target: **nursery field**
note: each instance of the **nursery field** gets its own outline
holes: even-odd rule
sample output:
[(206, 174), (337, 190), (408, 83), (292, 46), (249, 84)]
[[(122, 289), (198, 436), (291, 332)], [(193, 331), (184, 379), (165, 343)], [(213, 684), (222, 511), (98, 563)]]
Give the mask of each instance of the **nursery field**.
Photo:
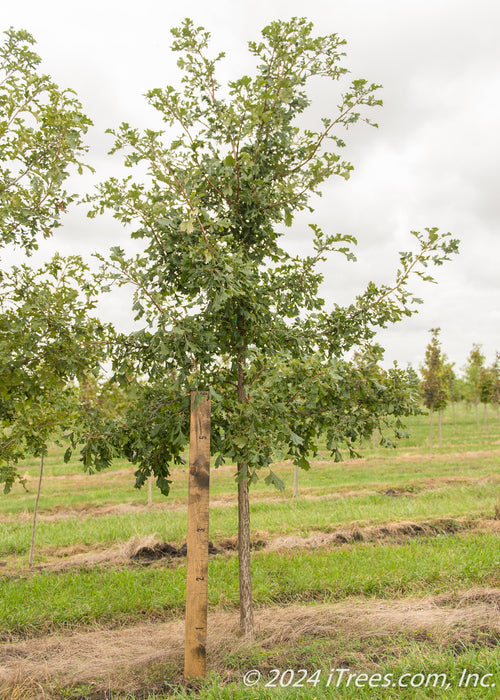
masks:
[(147, 489), (134, 490), (133, 466), (119, 461), (109, 471), (88, 476), (76, 460), (64, 465), (61, 449), (54, 448), (46, 460), (36, 534), (34, 567), (27, 567), (39, 465), (23, 464), (28, 492), (17, 484), (9, 495), (0, 495), (0, 698), (87, 698), (91, 699), (234, 698), (498, 698), (500, 680), (500, 424), (493, 410), (477, 427), (474, 410), (461, 406), (444, 414), (442, 445), (435, 429), (433, 457), (429, 449), (429, 418), (411, 418), (412, 437), (387, 450), (371, 440), (361, 447), (363, 458), (334, 463), (324, 450), (313, 459), (311, 471), (300, 473), (298, 498), (292, 498), (293, 466), (285, 462), (274, 469), (287, 485), (283, 494), (259, 481), (251, 490), (252, 570), (257, 636), (252, 644), (239, 638), (236, 489), (233, 464), (211, 470), (208, 642), (208, 679), (202, 683), (183, 681), (185, 546), (187, 527), (187, 468), (174, 470), (171, 495), (165, 499), (154, 487), (150, 506)]

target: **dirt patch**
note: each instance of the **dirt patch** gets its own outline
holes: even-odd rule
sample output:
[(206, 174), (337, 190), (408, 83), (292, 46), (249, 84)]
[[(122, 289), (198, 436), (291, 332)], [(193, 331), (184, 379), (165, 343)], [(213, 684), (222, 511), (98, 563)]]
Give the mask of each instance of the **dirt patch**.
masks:
[[(209, 615), (208, 657), (210, 670), (228, 676), (228, 655), (257, 648), (273, 650), (283, 644), (300, 645), (309, 638), (323, 638), (337, 644), (340, 655), (348, 639), (380, 638), (388, 645), (398, 643), (390, 638), (397, 635), (452, 649), (466, 648), (467, 643), (489, 646), (500, 641), (500, 589), (474, 589), (459, 593), (447, 596), (389, 600), (367, 600), (353, 599), (330, 605), (274, 607), (256, 610), (256, 641), (251, 645), (238, 635), (238, 613), (216, 612)], [(51, 697), (50, 688), (57, 684), (59, 688), (91, 683), (95, 693), (79, 697), (103, 697), (105, 688), (129, 692), (144, 685), (148, 669), (155, 668), (181, 681), (184, 638), (184, 620), (171, 622), (144, 624), (121, 628), (53, 634), (33, 640), (7, 644), (0, 649), (0, 697)]]
[[(70, 570), (78, 570), (109, 566), (149, 565), (156, 563), (162, 563), (162, 565), (175, 566), (187, 555), (187, 547), (186, 543), (179, 546), (173, 543), (161, 542), (156, 534), (144, 536), (135, 536), (129, 540), (114, 547), (100, 549), (93, 546), (77, 545), (64, 548), (46, 547), (39, 550), (43, 555), (54, 557), (54, 561), (37, 565), (30, 569), (15, 567), (4, 561), (0, 561), (3, 577), (21, 577), (30, 576), (42, 571), (63, 572)], [(237, 549), (237, 536), (225, 538), (216, 543), (209, 542), (209, 554), (214, 556), (234, 553)], [(251, 550), (258, 550), (265, 547), (269, 537), (267, 533), (253, 533), (251, 540)]]
[[(146, 546), (139, 549), (129, 557), (133, 560), (144, 562), (160, 560), (166, 557), (174, 558), (187, 557), (187, 544), (185, 543), (179, 547), (166, 543), (158, 543), (152, 546)], [(213, 542), (209, 542), (208, 546), (209, 554), (213, 555), (222, 553), (223, 550), (219, 547), (214, 546)]]

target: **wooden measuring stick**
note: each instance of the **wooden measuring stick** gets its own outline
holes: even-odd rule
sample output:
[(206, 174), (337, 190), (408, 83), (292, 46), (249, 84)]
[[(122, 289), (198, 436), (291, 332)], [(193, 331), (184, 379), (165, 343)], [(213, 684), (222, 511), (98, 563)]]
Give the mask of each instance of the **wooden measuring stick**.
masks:
[(208, 596), (208, 547), (209, 501), (211, 402), (207, 392), (191, 392), (191, 401), (188, 519), (186, 601), (185, 655), (184, 678), (206, 677), (207, 602)]

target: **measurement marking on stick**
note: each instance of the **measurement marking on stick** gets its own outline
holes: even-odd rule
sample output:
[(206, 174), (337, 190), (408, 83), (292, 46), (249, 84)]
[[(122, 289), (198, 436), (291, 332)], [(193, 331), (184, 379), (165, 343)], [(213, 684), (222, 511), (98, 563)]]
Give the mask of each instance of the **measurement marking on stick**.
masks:
[(206, 646), (207, 624), (208, 582), (208, 541), (210, 450), (210, 411), (211, 403), (207, 392), (191, 392), (191, 403), (190, 453), (188, 513), (187, 569), (186, 574), (186, 625), (184, 674), (186, 678), (198, 678), (206, 676)]

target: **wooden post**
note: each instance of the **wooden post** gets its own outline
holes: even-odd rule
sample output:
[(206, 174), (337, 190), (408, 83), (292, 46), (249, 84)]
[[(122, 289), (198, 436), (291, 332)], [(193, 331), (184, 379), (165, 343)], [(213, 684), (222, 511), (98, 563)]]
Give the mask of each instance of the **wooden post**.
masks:
[(207, 603), (208, 595), (208, 536), (209, 514), (210, 439), (211, 421), (210, 414), (211, 402), (207, 392), (191, 392), (191, 405), (188, 514), (186, 602), (185, 646), (185, 657), (184, 674), (185, 678), (194, 678), (205, 677), (206, 673)]

